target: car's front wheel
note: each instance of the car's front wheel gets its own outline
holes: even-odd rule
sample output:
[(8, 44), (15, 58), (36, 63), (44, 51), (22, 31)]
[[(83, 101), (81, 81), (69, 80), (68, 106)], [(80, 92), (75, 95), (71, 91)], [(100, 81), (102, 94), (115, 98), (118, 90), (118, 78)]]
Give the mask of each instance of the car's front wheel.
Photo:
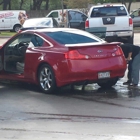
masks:
[(52, 69), (48, 64), (45, 64), (41, 66), (38, 72), (38, 79), (39, 85), (42, 91), (47, 94), (53, 93), (56, 88), (56, 83), (54, 73)]
[(111, 79), (105, 82), (96, 83), (102, 88), (110, 88), (116, 84), (118, 80), (118, 78), (114, 78), (116, 79)]

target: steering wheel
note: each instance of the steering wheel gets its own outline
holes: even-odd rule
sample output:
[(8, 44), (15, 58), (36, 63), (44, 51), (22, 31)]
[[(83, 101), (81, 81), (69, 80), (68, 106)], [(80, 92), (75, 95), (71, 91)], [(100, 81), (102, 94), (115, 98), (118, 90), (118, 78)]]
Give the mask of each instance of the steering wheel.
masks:
[(20, 42), (20, 43), (15, 46), (15, 47), (17, 50), (19, 54), (20, 55), (24, 55), (28, 46), (28, 43), (26, 42)]

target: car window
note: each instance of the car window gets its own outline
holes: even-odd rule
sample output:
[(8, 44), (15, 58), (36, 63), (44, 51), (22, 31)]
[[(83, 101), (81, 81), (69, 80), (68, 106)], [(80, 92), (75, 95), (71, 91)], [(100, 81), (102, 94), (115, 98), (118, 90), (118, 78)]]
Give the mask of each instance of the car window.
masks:
[(12, 47), (15, 46), (15, 45), (20, 43), (23, 42), (29, 43), (32, 37), (32, 34), (21, 34), (15, 38), (8, 46), (8, 47)]
[(56, 18), (58, 17), (58, 12), (53, 12), (47, 17), (51, 17)]
[(11, 54), (12, 55), (13, 54), (18, 55), (19, 53), (17, 51), (19, 47), (23, 46), (24, 43), (24, 49), (26, 46), (26, 49), (29, 45), (30, 41), (32, 37), (32, 34), (30, 34), (24, 33), (26, 34), (21, 34), (17, 36), (9, 42), (6, 44), (5, 48), (4, 52), (5, 50), (5, 55), (7, 55)]
[(88, 43), (98, 42), (101, 40), (94, 38), (96, 37), (91, 34), (84, 32), (86, 35), (85, 35), (81, 32), (83, 34), (78, 33), (62, 31), (58, 31), (56, 32), (47, 32), (46, 34), (50, 37), (56, 41), (61, 44), (73, 44)]
[(83, 14), (77, 11), (69, 11), (68, 15), (69, 19), (69, 21), (85, 21), (86, 20), (86, 16)]
[(115, 6), (111, 7), (103, 7), (95, 8), (92, 10), (91, 17), (98, 17), (113, 16), (122, 16), (127, 15), (127, 13), (124, 7), (122, 6), (118, 7), (120, 6), (114, 7)]
[(136, 10), (138, 11), (135, 11), (131, 14), (135, 16), (133, 17), (137, 17), (140, 16), (139, 13), (140, 10)]
[(59, 27), (59, 25), (57, 21), (53, 18), (52, 17), (53, 23), (53, 27)]
[(31, 39), (31, 41), (29, 45), (29, 47), (39, 47), (43, 46), (44, 42), (44, 40), (40, 37), (36, 35), (34, 35)]

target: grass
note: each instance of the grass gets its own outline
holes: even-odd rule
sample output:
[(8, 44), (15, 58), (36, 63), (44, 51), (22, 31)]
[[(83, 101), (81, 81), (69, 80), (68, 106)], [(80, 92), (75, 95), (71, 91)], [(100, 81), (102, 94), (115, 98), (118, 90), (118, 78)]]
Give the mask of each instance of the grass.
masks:
[(0, 37), (5, 37), (6, 36), (10, 37), (16, 34), (16, 32), (4, 31), (0, 31)]
[[(4, 31), (0, 31), (0, 37), (8, 37), (6, 36), (11, 37), (16, 34), (16, 32)], [(140, 27), (134, 27), (134, 32), (136, 30), (140, 30)]]

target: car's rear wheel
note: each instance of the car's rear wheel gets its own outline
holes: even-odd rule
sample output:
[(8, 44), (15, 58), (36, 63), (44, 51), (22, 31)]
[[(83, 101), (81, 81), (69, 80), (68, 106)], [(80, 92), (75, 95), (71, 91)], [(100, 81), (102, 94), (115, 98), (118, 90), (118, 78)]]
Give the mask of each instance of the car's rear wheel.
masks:
[(54, 73), (52, 69), (48, 64), (45, 64), (41, 66), (38, 72), (38, 79), (39, 85), (42, 91), (47, 94), (53, 93), (56, 88), (56, 83)]
[(111, 79), (105, 82), (96, 83), (102, 88), (110, 88), (116, 84), (118, 80), (118, 78), (114, 78), (116, 79)]

